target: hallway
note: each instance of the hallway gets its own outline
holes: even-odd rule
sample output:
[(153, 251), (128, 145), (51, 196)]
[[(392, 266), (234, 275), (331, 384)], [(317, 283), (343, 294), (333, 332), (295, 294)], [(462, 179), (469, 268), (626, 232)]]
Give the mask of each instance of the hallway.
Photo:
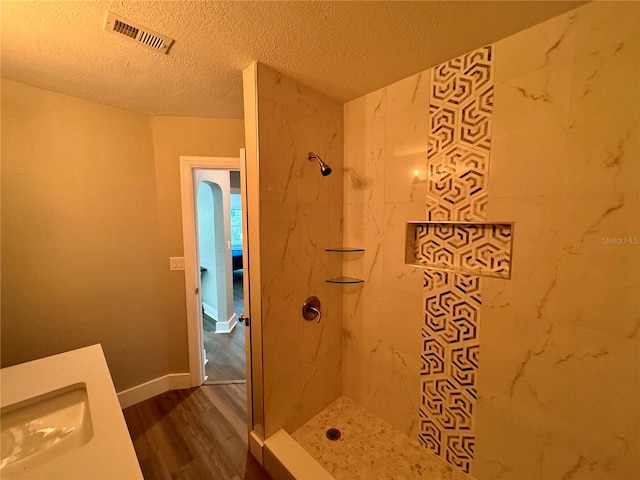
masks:
[[(215, 323), (203, 319), (203, 341), (207, 359), (205, 370), (206, 379), (204, 384), (210, 384), (246, 381), (245, 327), (241, 322), (229, 333), (215, 334)], [(243, 281), (242, 270), (235, 270), (233, 274), (233, 286), (234, 312), (239, 316), (244, 312), (243, 293)]]

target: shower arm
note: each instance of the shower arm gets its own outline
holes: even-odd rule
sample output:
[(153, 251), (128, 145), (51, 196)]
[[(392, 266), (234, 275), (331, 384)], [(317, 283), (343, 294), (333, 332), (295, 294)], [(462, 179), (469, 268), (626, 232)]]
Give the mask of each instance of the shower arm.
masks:
[(320, 166), (322, 176), (328, 176), (332, 171), (331, 167), (322, 160), (319, 156), (312, 152), (308, 152), (307, 157), (308, 160), (311, 161), (316, 160)]

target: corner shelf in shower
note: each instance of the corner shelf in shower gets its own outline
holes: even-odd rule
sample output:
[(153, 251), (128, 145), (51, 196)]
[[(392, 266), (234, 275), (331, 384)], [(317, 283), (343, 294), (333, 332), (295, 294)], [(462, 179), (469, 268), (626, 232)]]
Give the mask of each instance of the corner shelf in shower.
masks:
[(513, 222), (478, 222), (424, 221), (424, 222), (407, 222), (405, 242), (405, 264), (429, 270), (436, 270), (506, 279), (511, 278), (511, 269), (512, 245), (514, 226)]
[(340, 253), (364, 252), (364, 248), (350, 247), (336, 247), (332, 248), (327, 248), (325, 251), (329, 252)]
[(344, 276), (339, 277), (325, 280), (326, 283), (341, 284), (355, 284), (364, 283), (363, 279), (354, 278), (345, 276)]
[[(325, 279), (326, 283), (339, 284), (357, 284), (364, 283), (363, 279), (356, 278), (345, 276), (338, 276), (340, 277), (331, 278), (326, 280)], [(325, 249), (326, 252), (333, 253), (359, 253), (364, 252), (364, 248), (354, 247), (349, 247), (342, 246), (338, 247), (334, 247)]]

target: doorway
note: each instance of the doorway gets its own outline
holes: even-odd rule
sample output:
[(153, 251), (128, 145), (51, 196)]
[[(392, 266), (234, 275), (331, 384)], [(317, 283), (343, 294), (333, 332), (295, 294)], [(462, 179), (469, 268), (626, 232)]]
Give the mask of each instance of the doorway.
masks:
[(246, 357), (243, 327), (237, 320), (244, 312), (242, 227), (242, 208), (239, 170), (197, 168), (193, 172), (193, 187), (196, 203), (197, 257), (199, 261), (201, 300), (204, 376), (203, 384), (246, 383)]
[[(239, 324), (233, 329), (239, 334), (244, 334), (246, 387), (242, 385), (236, 385), (246, 391), (247, 411), (247, 423), (251, 450), (258, 458), (262, 458), (261, 440), (262, 436), (262, 355), (260, 335), (261, 329), (260, 323), (247, 321), (254, 312), (252, 306), (257, 304), (257, 312), (261, 311), (259, 289), (251, 289), (252, 284), (260, 284), (258, 252), (250, 256), (249, 239), (249, 231), (257, 232), (257, 210), (253, 206), (258, 189), (256, 184), (255, 165), (247, 163), (245, 149), (240, 149), (240, 158), (180, 156), (181, 201), (185, 274), (185, 282), (190, 381), (192, 387), (202, 386), (205, 378), (205, 370), (203, 350), (203, 332), (202, 303), (200, 287), (201, 279), (199, 260), (197, 255), (196, 202), (196, 190), (194, 190), (194, 170), (199, 169), (227, 170), (240, 171), (240, 181), (242, 224), (242, 271), (245, 324)], [(249, 268), (250, 263), (258, 276), (254, 278)], [(250, 169), (251, 176), (247, 176), (247, 168)], [(256, 237), (254, 241), (258, 244), (260, 239)]]

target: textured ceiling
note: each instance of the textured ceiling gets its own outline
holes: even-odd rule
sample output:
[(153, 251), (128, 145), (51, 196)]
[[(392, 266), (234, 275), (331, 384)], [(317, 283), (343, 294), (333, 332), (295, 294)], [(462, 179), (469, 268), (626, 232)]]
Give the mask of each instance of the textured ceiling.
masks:
[[(340, 101), (350, 100), (487, 43), (495, 41), (584, 3), (577, 1), (472, 2), (468, 1), (375, 2), (159, 1), (1, 1), (1, 64), (3, 77), (51, 90), (154, 115), (201, 116), (224, 118), (242, 118), (241, 70), (254, 60), (260, 61)], [(176, 40), (168, 55), (157, 53), (117, 35), (105, 32), (102, 27), (107, 9)]]

